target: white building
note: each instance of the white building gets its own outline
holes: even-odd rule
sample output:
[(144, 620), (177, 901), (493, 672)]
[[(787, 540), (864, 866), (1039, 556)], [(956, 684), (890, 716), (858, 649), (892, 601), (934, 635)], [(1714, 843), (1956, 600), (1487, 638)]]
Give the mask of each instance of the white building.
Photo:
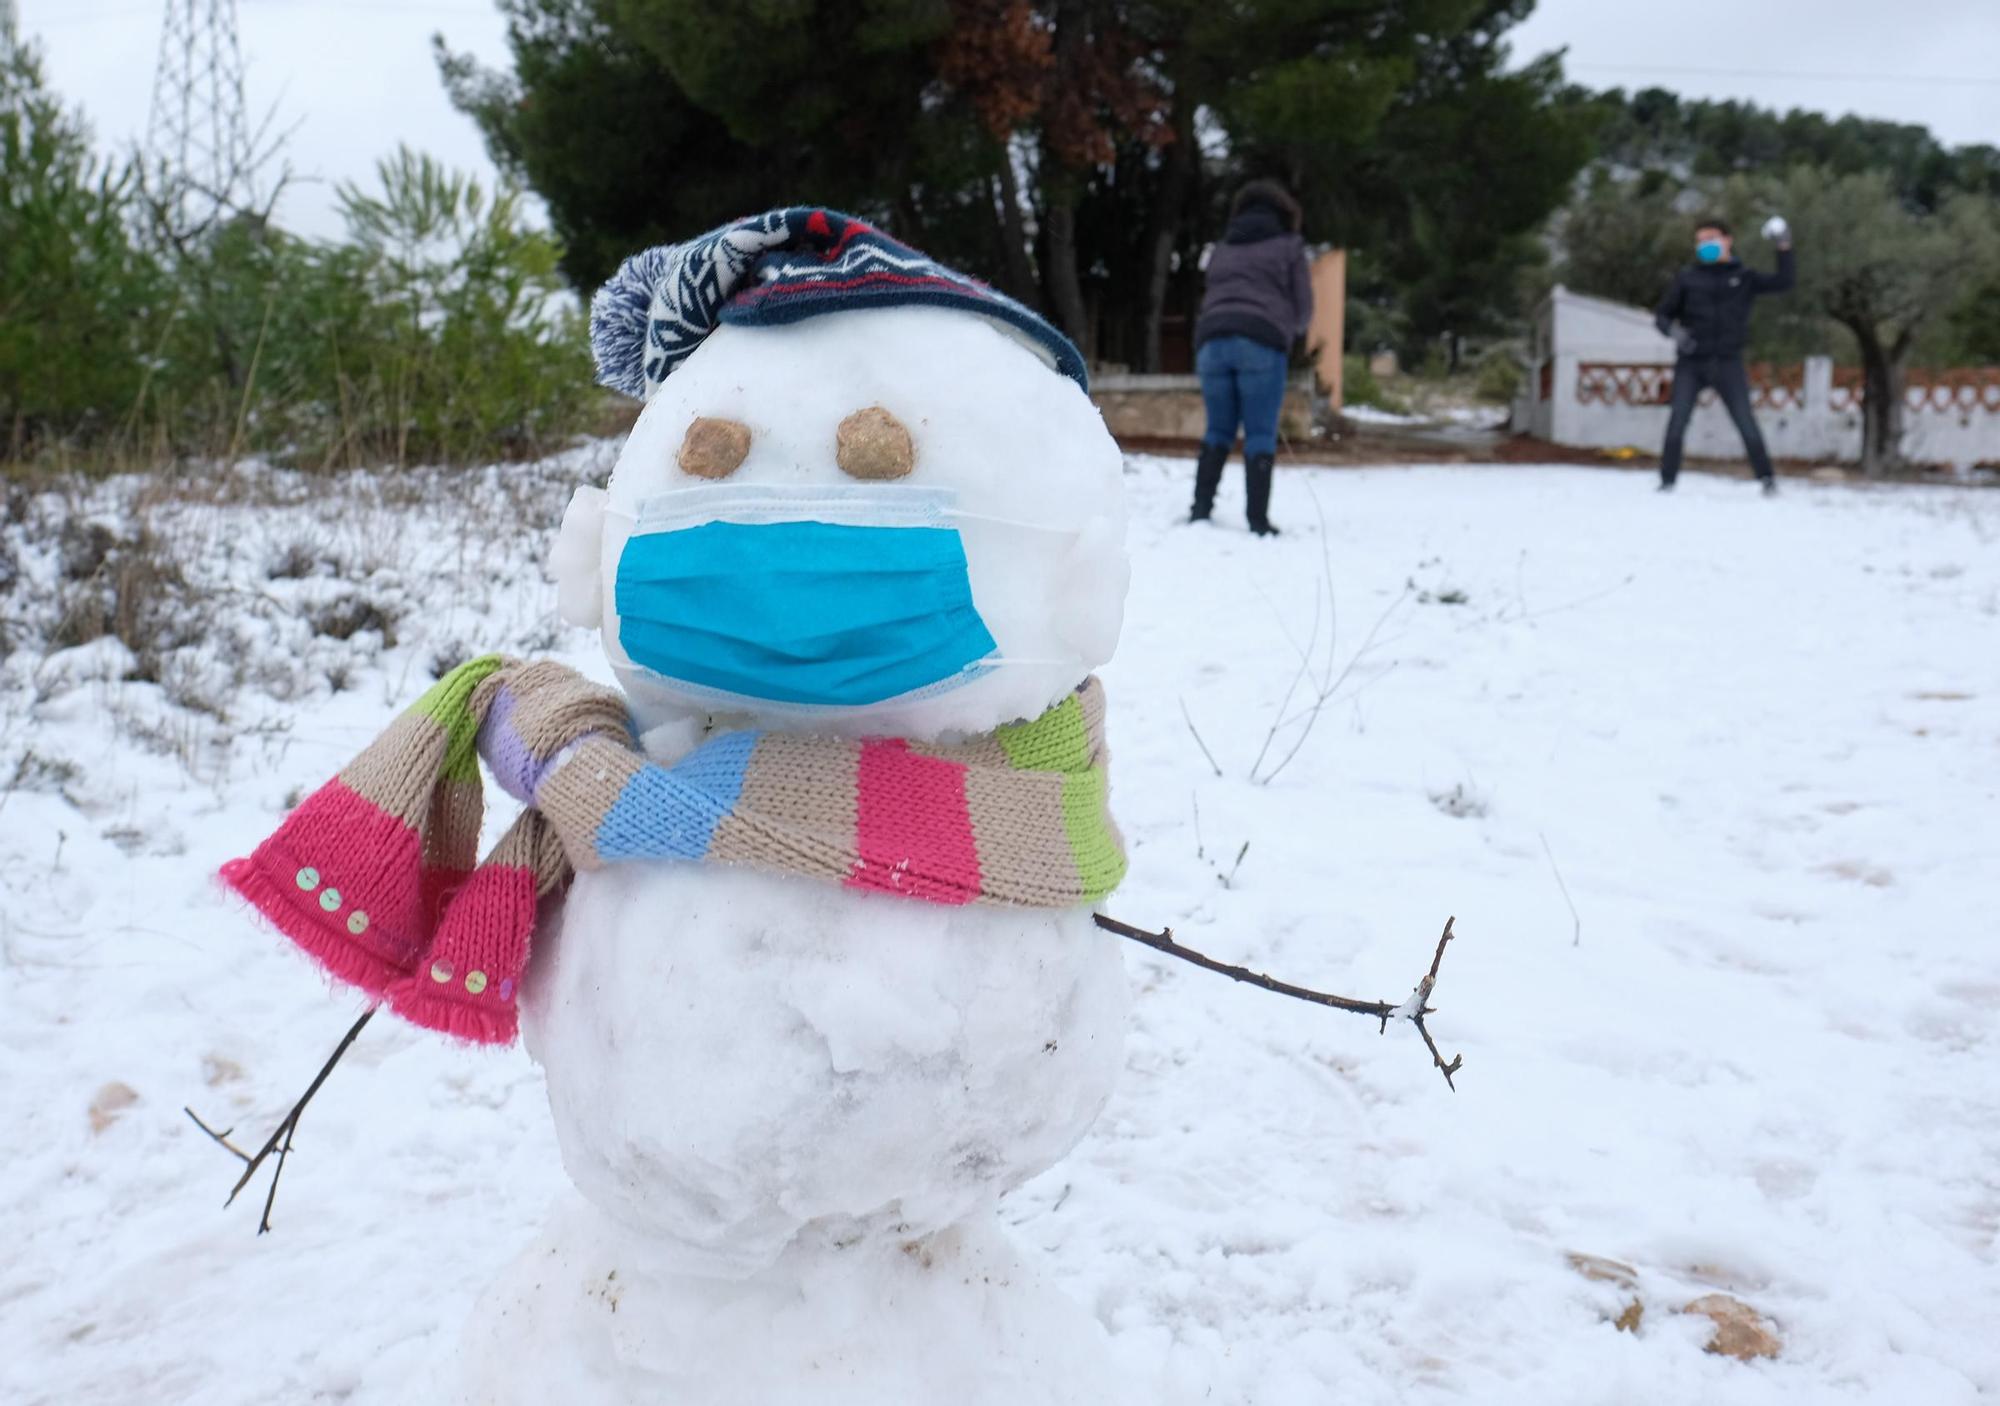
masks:
[[(1536, 311), (1530, 349), (1530, 371), (1514, 413), (1514, 427), (1555, 443), (1582, 447), (1633, 448), (1655, 454), (1664, 441), (1675, 356), (1674, 343), (1656, 330), (1650, 311), (1568, 291), (1559, 284)], [(1861, 455), (1861, 374), (1822, 357), (1787, 366), (1751, 364), (1752, 402), (1769, 449), (1776, 458), (1853, 462)], [(1913, 370), (1907, 374), (1903, 451), (1914, 461), (1965, 466), (2000, 462), (2000, 366), (1936, 372)], [(1726, 412), (1712, 392), (1704, 392), (1688, 429), (1684, 450), (1692, 457), (1741, 459), (1741, 442)]]

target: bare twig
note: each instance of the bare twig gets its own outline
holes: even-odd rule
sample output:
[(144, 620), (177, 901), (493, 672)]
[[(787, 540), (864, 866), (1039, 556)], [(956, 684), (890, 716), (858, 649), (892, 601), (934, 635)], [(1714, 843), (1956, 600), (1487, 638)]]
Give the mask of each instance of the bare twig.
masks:
[(240, 1149), (228, 1140), (234, 1131), (233, 1127), (219, 1131), (212, 1128), (188, 1107), (184, 1105), (183, 1111), (199, 1128), (218, 1144), (248, 1164), (252, 1157)]
[(1101, 914), (1092, 915), (1098, 927), (1194, 965), (1270, 991), (1334, 1009), (1378, 1019), (1382, 1032), (1391, 1018), (1409, 1019), (1416, 1027), (1448, 1085), (1455, 1091), (1454, 1075), (1462, 1068), (1462, 1055), (1446, 1062), (1428, 1031), (1424, 1018), (1436, 1009), (1429, 1005), (1446, 945), (1452, 940), (1455, 918), (1447, 918), (1429, 970), (1403, 1003), (1358, 1000), (1297, 986), (1248, 969), (1219, 962), (1174, 940), (1170, 927), (1152, 933)]
[(270, 1229), (270, 1218), (282, 1173), (292, 1147), (298, 1119), (293, 1117), (285, 1131), (284, 1141), (278, 1148), (272, 1177), (260, 1217), (258, 1235), (268, 1233)]
[(1275, 711), (1274, 720), (1250, 769), (1253, 782), (1265, 758), (1286, 721), (1286, 711), (1301, 682), (1310, 678), (1313, 663), (1312, 652), (1316, 647), (1322, 607), (1320, 588), (1316, 587), (1314, 600), (1315, 614), (1307, 649), (1297, 651), (1300, 656), (1299, 667)]
[(1579, 608), (1603, 599), (1628, 587), (1636, 581), (1636, 572), (1614, 584), (1583, 596), (1538, 610), (1509, 615), (1503, 610), (1486, 619), (1468, 622), (1459, 627), (1461, 631), (1483, 624), (1520, 623)]
[[(1306, 649), (1300, 651), (1300, 668), (1275, 712), (1274, 720), (1250, 769), (1250, 779), (1257, 784), (1269, 784), (1300, 752), (1322, 710), (1332, 700), (1361, 659), (1370, 652), (1381, 629), (1395, 609), (1409, 593), (1408, 585), (1378, 620), (1363, 643), (1337, 675), (1338, 608), (1332, 575), (1330, 545), (1323, 508), (1316, 493), (1310, 493), (1319, 523), (1322, 560), (1321, 580), (1316, 584), (1314, 625)], [(1281, 732), (1296, 723), (1300, 728), (1287, 753), (1266, 773), (1262, 766)], [(1314, 677), (1322, 596), (1328, 627), (1324, 670)], [(1288, 707), (1301, 682), (1307, 682), (1310, 699), (1298, 714), (1287, 714)]]
[[(1252, 780), (1259, 784), (1269, 784), (1297, 756), (1311, 732), (1314, 724), (1327, 703), (1331, 701), (1359, 663), (1372, 650), (1377, 635), (1397, 608), (1408, 598), (1410, 591), (1407, 585), (1378, 618), (1361, 645), (1336, 675), (1330, 677), (1321, 685), (1313, 702), (1308, 705), (1302, 715), (1302, 726), (1290, 749), (1268, 772), (1261, 776), (1256, 775), (1253, 767)], [(1332, 644), (1330, 640), (1328, 662), (1329, 670), (1332, 662)]]
[(1226, 873), (1216, 864), (1206, 861), (1205, 845), (1202, 836), (1198, 795), (1191, 793), (1191, 801), (1197, 850), (1197, 859), (1208, 862), (1220, 884), (1226, 888), (1231, 887), (1250, 846), (1250, 841), (1246, 840), (1242, 843), (1231, 867)]
[(293, 1135), (303, 1111), (374, 1014), (378, 1007), (371, 1006), (354, 1022), (303, 1093), (255, 1155), (246, 1154), (228, 1140), (233, 1128), (218, 1133), (189, 1108), (183, 1109), (202, 1131), (245, 1164), (244, 1169), (225, 1201), (225, 1207), (231, 1204), (266, 1161), (276, 1154), (272, 1183), (266, 1199), (258, 1231), (260, 1235), (268, 1232), (270, 1214), (285, 1161), (291, 1150)]
[(1543, 833), (1538, 831), (1538, 835), (1549, 861), (1560, 890), (1572, 914), (1574, 927), (1573, 936), (1573, 947), (1580, 946), (1581, 923), (1579, 914), (1570, 896), (1552, 851)]
[(1245, 840), (1241, 846), (1229, 871), (1225, 874), (1218, 870), (1217, 877), (1224, 888), (1231, 888), (1235, 877), (1238, 872), (1250, 846), (1250, 841)]
[(1183, 697), (1179, 701), (1181, 710), (1189, 730), (1216, 777), (1221, 779), (1223, 772), (1199, 733)]
[(269, 325), (277, 296), (277, 290), (274, 286), (267, 300), (240, 398), (238, 411), (232, 431), (225, 462), (231, 470), (235, 467), (249, 411)]
[[(1394, 673), (1399, 666), (1399, 661), (1391, 660), (1370, 677), (1356, 685), (1346, 696), (1350, 700), (1355, 699)], [(1313, 712), (1325, 704), (1315, 702), (1283, 721), (1280, 728), (1309, 720)], [(1330, 697), (1327, 702), (1333, 701)]]

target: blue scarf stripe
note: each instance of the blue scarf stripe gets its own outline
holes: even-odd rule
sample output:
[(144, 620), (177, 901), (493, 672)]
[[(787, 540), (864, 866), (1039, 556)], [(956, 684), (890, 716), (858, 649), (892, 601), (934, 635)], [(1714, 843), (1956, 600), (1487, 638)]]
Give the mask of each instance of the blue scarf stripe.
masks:
[(751, 755), (760, 735), (752, 730), (718, 735), (670, 769), (648, 763), (630, 778), (600, 825), (594, 843), (599, 855), (607, 861), (660, 858), (704, 859), (718, 824), (737, 804)]

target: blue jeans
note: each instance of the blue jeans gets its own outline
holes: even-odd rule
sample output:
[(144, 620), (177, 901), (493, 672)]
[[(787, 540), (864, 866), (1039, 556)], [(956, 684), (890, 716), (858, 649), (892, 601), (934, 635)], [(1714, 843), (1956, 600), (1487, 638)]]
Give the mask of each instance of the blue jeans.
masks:
[(1288, 354), (1244, 336), (1223, 336), (1205, 341), (1197, 351), (1196, 368), (1200, 379), (1207, 421), (1203, 444), (1226, 448), (1233, 443), (1240, 423), (1243, 431), (1246, 458), (1275, 454), (1278, 420), (1284, 392)]

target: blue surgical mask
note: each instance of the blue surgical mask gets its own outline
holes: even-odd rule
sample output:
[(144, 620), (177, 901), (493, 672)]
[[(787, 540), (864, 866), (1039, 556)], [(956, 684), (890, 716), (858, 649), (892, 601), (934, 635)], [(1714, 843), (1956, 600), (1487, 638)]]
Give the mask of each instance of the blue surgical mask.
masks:
[(1705, 240), (1698, 243), (1696, 253), (1700, 262), (1707, 264), (1719, 262), (1723, 258), (1724, 246), (1720, 240)]
[(966, 554), (950, 513), (950, 492), (892, 485), (729, 485), (667, 493), (642, 505), (618, 562), (615, 590), (620, 645), (633, 663), (692, 693), (716, 700), (852, 709), (967, 682), (988, 668), (997, 647), (973, 602)]

